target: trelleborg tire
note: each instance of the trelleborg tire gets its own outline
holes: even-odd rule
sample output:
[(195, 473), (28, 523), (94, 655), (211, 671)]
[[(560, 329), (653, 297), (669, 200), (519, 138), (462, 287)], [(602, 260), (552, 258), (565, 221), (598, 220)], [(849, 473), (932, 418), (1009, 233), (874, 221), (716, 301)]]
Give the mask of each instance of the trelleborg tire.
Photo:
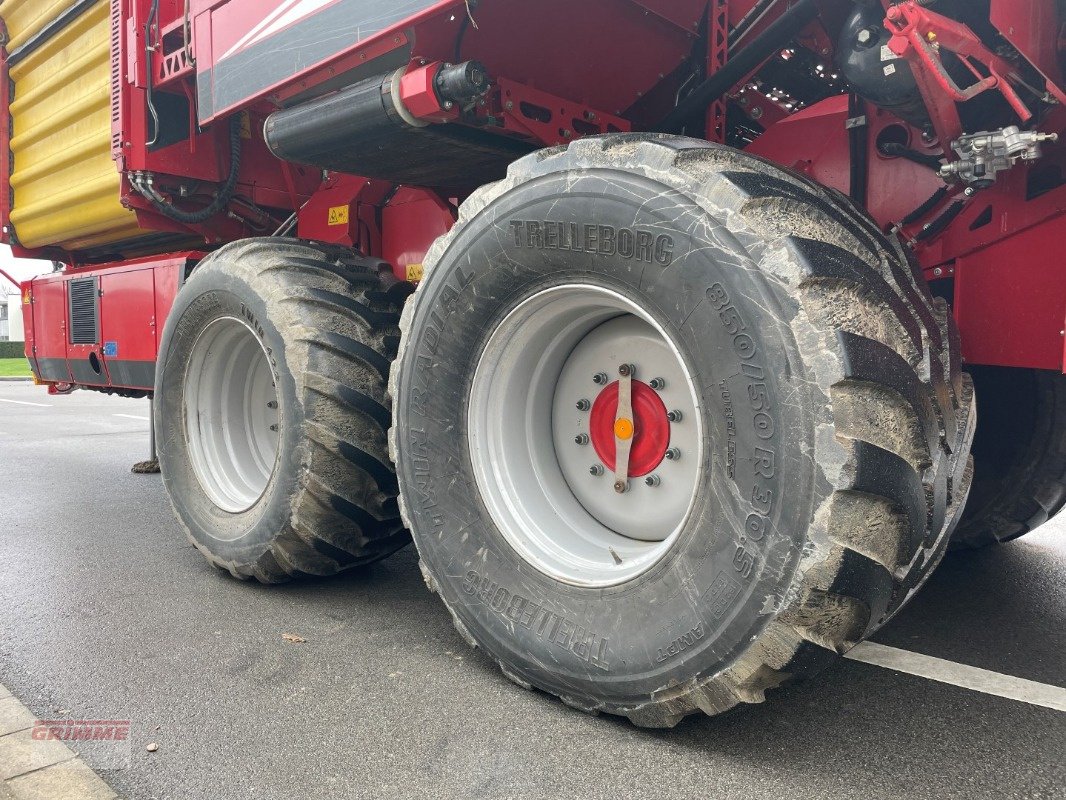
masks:
[[(695, 140), (647, 134), (588, 139), (525, 157), (463, 204), (457, 225), (426, 255), (426, 278), (404, 310), (399, 363), (389, 383), (395, 409), (390, 441), (401, 489), (401, 510), (417, 545), (426, 582), (443, 599), (464, 639), (488, 653), (514, 682), (551, 692), (575, 707), (627, 716), (638, 725), (669, 726), (695, 710), (713, 714), (745, 702), (761, 702), (768, 689), (819, 670), (890, 619), (940, 561), (967, 495), (973, 468), (968, 453), (975, 423), (972, 386), (960, 370), (953, 324), (904, 255), (842, 197), (755, 157)], [(633, 367), (631, 473), (616, 474), (629, 433), (621, 386)]]
[(975, 548), (1013, 540), (1034, 531), (1061, 511), (1066, 501), (1066, 377), (1056, 371), (980, 366), (972, 369), (975, 386), (982, 407), (981, 420), (975, 438), (973, 452), (975, 466), (972, 497), (954, 534), (952, 546), (956, 548)]
[(385, 386), (398, 341), (399, 295), (384, 288), (377, 263), (344, 248), (289, 239), (247, 239), (222, 248), (202, 260), (179, 293), (163, 332), (155, 391), (156, 430), (161, 471), (174, 511), (193, 544), (211, 563), (237, 577), (273, 583), (303, 576), (324, 576), (383, 558), (410, 541), (398, 515), (396, 478), (386, 451), (391, 409)]

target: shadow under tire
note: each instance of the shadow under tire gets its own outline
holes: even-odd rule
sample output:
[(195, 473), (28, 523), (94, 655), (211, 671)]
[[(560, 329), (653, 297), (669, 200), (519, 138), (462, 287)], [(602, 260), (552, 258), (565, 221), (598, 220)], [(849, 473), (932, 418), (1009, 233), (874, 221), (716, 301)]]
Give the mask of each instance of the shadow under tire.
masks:
[(973, 451), (975, 468), (972, 495), (952, 540), (953, 549), (972, 549), (1013, 540), (1032, 532), (1058, 514), (1066, 503), (1066, 376), (1047, 370), (979, 366), (971, 368), (981, 409), (981, 420), (975, 438)]
[(396, 478), (386, 449), (391, 410), (385, 385), (397, 346), (400, 293), (386, 289), (379, 274), (380, 263), (345, 248), (291, 239), (248, 239), (225, 246), (201, 261), (180, 291), (164, 328), (155, 386), (156, 437), (163, 480), (176, 515), (193, 544), (213, 564), (239, 578), (275, 583), (306, 576), (326, 576), (386, 557), (410, 541), (399, 517)]
[[(456, 227), (430, 249), (425, 278), (403, 312), (400, 357), (389, 386), (395, 403), (391, 443), (401, 489), (401, 509), (416, 542), (427, 584), (443, 599), (464, 639), (487, 652), (518, 685), (540, 688), (583, 710), (624, 715), (640, 726), (671, 726), (691, 712), (719, 713), (741, 703), (761, 702), (769, 688), (814, 674), (887, 621), (921, 585), (942, 557), (968, 493), (972, 467), (968, 453), (975, 423), (972, 385), (959, 368), (958, 337), (945, 307), (932, 299), (915, 266), (843, 197), (760, 159), (702, 141), (658, 135), (621, 135), (587, 139), (531, 155), (513, 164), (504, 180), (481, 189), (463, 204)], [(565, 473), (577, 452), (594, 461), (570, 396), (547, 409), (535, 398), (569, 386), (571, 361), (606, 340), (603, 370), (611, 370), (635, 348), (646, 356), (658, 335), (671, 356), (634, 362), (645, 382), (676, 359), (681, 390), (669, 402), (693, 401), (669, 439), (680, 455), (654, 466), (661, 481), (636, 481), (618, 496), (628, 507), (605, 523), (591, 509), (611, 511), (611, 474), (566, 472), (567, 497), (550, 465)], [(661, 492), (681, 479), (686, 457), (697, 461), (688, 510)], [(677, 523), (632, 528), (658, 507), (676, 514)], [(569, 427), (546, 455), (544, 418)], [(581, 364), (588, 400), (609, 380)], [(636, 331), (612, 341), (603, 330)]]

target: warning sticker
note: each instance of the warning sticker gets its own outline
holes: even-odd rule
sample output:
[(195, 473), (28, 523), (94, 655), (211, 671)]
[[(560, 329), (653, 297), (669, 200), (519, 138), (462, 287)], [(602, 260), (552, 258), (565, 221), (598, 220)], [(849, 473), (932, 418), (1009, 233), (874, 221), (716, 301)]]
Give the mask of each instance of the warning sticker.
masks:
[(423, 278), (424, 272), (422, 263), (415, 264), (408, 264), (406, 267), (406, 277), (408, 281), (415, 282), (419, 281)]
[(900, 58), (891, 49), (888, 45), (883, 45), (881, 48), (881, 61), (884, 62), (897, 60)]
[(345, 225), (349, 223), (349, 206), (343, 205), (329, 208), (328, 215), (328, 226)]

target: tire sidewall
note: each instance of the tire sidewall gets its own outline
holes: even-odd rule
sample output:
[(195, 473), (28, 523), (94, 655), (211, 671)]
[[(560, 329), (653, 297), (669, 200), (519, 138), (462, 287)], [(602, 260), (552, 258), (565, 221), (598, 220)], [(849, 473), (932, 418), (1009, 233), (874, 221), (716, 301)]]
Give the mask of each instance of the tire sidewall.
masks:
[[(305, 446), (300, 435), (300, 403), (279, 325), (270, 306), (238, 275), (227, 270), (223, 252), (199, 266), (179, 293), (164, 326), (155, 391), (156, 437), (161, 470), (168, 495), (193, 542), (225, 564), (252, 564), (267, 550), (277, 532), (289, 523), (292, 498), (298, 491)], [(264, 348), (274, 377), (279, 407), (279, 450), (275, 468), (261, 497), (248, 509), (236, 514), (219, 509), (205, 492), (191, 464), (186, 426), (187, 405), (184, 390), (186, 372), (197, 338), (212, 321), (229, 316), (247, 324)]]
[[(503, 193), (458, 230), (416, 294), (397, 391), (397, 468), (418, 549), (444, 601), (481, 645), (518, 677), (562, 696), (589, 698), (606, 707), (636, 705), (665, 687), (716, 674), (733, 662), (784, 605), (811, 520), (816, 476), (811, 454), (815, 427), (797, 393), (803, 393), (804, 371), (787, 320), (799, 310), (780, 297), (750, 259), (755, 240), (743, 244), (696, 201), (694, 188), (665, 182), (627, 170), (566, 170), (566, 163)], [(492, 330), (509, 311), (540, 290), (568, 282), (608, 288), (638, 303), (670, 337), (698, 386), (704, 435), (703, 486), (674, 545), (656, 565), (633, 580), (613, 587), (589, 589), (561, 583), (527, 564), (494, 526), (473, 477), (467, 434), (467, 398), (478, 359)], [(650, 259), (622, 256), (606, 247), (526, 246), (512, 221), (573, 222), (621, 230), (667, 232), (668, 244), (653, 246)], [(756, 466), (756, 449), (773, 452), (773, 467)], [(759, 400), (748, 398), (751, 384), (761, 384)]]

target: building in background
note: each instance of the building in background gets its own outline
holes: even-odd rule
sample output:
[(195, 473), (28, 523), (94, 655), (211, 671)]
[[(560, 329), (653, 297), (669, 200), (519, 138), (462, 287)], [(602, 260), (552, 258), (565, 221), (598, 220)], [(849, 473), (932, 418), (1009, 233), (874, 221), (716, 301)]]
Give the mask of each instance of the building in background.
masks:
[(0, 294), (0, 341), (24, 341), (24, 336), (21, 296), (18, 292), (11, 294)]

